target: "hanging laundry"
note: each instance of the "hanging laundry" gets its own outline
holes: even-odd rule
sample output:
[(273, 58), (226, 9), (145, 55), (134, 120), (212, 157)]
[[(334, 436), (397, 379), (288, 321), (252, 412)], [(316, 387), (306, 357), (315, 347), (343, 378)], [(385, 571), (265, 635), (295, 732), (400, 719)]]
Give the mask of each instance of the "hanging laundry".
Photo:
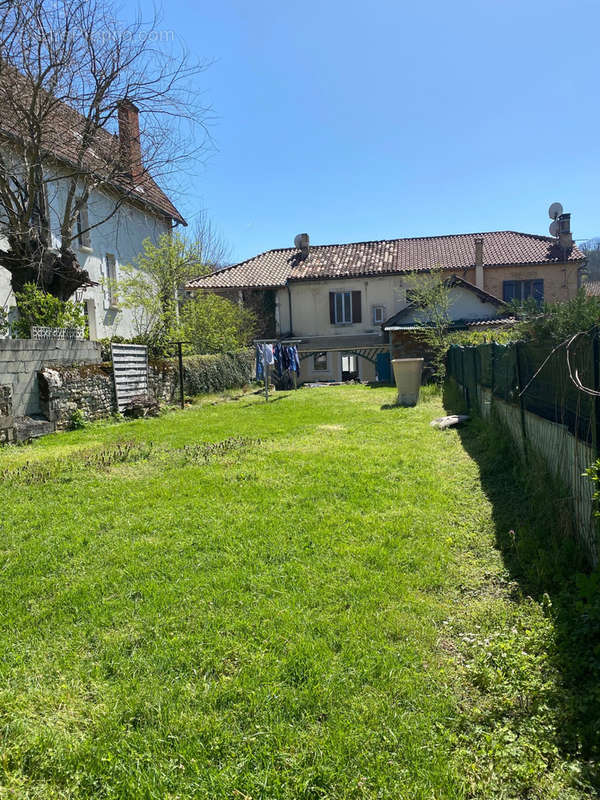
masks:
[(278, 342), (273, 349), (274, 359), (274, 373), (276, 378), (280, 378), (282, 374), (285, 369), (284, 360), (284, 355), (285, 347)]
[(289, 370), (296, 372), (299, 376), (300, 372), (300, 364), (298, 352), (296, 345), (288, 347), (290, 365)]
[(265, 366), (269, 365), (270, 367), (274, 362), (273, 345), (269, 344), (265, 344), (263, 347), (263, 362)]
[(259, 381), (263, 380), (264, 371), (263, 360), (263, 350), (262, 345), (258, 344), (256, 346), (256, 380)]

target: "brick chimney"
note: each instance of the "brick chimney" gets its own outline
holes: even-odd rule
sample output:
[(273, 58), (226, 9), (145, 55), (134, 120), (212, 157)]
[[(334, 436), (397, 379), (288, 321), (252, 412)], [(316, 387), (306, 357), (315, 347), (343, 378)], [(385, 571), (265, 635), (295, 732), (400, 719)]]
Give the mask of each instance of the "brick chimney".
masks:
[(483, 250), (484, 242), (483, 238), (475, 238), (475, 283), (476, 287), (482, 290), (484, 289), (484, 269)]
[(118, 123), (121, 160), (123, 168), (131, 177), (134, 184), (139, 184), (143, 175), (140, 139), (139, 118), (139, 110), (130, 100), (124, 99), (118, 103)]

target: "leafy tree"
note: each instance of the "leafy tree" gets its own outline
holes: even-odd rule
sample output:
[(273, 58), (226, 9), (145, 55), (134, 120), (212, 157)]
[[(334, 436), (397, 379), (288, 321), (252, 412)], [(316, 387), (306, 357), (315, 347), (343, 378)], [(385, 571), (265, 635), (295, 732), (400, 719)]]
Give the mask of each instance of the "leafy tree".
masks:
[(143, 241), (143, 251), (134, 259), (133, 264), (121, 268), (123, 277), (116, 288), (121, 306), (132, 311), (135, 336), (154, 344), (172, 338), (179, 321), (180, 294), (187, 280), (210, 271), (209, 267), (202, 263), (202, 244), (198, 241), (190, 241), (177, 233), (162, 235), (155, 244), (148, 238)]
[(595, 296), (588, 296), (583, 288), (578, 291), (575, 297), (568, 301), (551, 304), (546, 304), (541, 308), (535, 303), (527, 303), (513, 308), (514, 313), (520, 320), (515, 329), (517, 338), (557, 343), (578, 332), (586, 331), (595, 326), (600, 324), (600, 298)]
[(86, 324), (86, 318), (80, 305), (70, 301), (63, 301), (32, 283), (28, 283), (16, 296), (19, 310), (19, 316), (12, 328), (19, 338), (30, 338), (32, 326), (39, 326), (57, 328), (84, 328)]
[(416, 317), (421, 326), (420, 330), (415, 333), (431, 354), (431, 363), (435, 380), (439, 382), (443, 381), (446, 372), (445, 363), (445, 358), (448, 346), (447, 335), (451, 326), (450, 311), (450, 287), (442, 269), (436, 267), (427, 273), (412, 273), (406, 278), (407, 296), (417, 309)]
[(256, 317), (251, 311), (212, 292), (199, 295), (185, 304), (182, 309), (179, 333), (182, 339), (191, 342), (191, 350), (196, 353), (207, 354), (239, 349), (249, 344), (254, 335), (256, 327)]
[(590, 280), (596, 281), (600, 280), (600, 239), (596, 237), (579, 245), (586, 256), (586, 268)]

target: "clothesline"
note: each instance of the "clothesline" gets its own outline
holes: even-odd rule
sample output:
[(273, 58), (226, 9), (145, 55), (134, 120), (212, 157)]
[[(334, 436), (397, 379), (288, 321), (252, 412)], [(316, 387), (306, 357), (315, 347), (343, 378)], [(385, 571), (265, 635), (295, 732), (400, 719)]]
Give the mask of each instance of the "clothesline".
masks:
[(300, 373), (300, 363), (297, 344), (301, 339), (267, 339), (265, 340), (255, 340), (256, 348), (256, 379), (268, 382), (269, 372), (272, 368), (274, 380), (281, 381), (286, 373), (293, 378), (295, 388), (297, 377)]

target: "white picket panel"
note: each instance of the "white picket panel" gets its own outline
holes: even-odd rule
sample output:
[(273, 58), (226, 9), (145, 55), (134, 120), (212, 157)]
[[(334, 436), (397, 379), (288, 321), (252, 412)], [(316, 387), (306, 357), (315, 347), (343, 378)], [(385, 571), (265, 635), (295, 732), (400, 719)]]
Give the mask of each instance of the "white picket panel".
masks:
[(114, 380), (117, 404), (119, 412), (123, 411), (128, 402), (135, 396), (148, 394), (148, 369), (147, 348), (143, 345), (119, 344), (111, 343), (111, 348)]

